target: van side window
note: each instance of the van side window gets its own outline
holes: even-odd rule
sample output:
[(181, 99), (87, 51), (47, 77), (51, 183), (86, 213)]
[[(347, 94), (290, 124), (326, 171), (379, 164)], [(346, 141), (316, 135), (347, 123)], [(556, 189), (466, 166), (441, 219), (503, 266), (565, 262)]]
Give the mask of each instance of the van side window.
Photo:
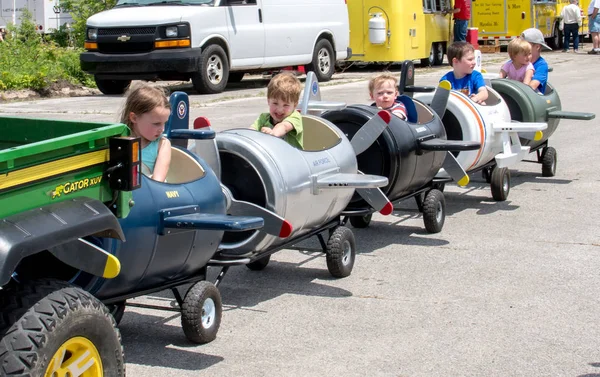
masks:
[(226, 6), (234, 6), (253, 5), (257, 5), (257, 1), (255, 0), (226, 0), (228, 1), (223, 1), (222, 0), (221, 5)]

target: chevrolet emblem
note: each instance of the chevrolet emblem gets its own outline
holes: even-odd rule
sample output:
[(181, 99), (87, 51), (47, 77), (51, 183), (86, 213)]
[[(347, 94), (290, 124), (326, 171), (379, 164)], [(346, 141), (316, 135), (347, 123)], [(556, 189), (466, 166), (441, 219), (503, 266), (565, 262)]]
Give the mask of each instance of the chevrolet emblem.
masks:
[(126, 35), (123, 35), (119, 37), (116, 39), (123, 42), (125, 42), (131, 39), (131, 37)]

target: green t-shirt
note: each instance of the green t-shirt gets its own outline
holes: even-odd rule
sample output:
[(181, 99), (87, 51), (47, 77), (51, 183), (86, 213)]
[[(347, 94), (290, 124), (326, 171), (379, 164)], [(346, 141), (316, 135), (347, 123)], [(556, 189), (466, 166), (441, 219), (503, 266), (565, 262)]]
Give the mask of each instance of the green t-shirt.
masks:
[[(282, 121), (286, 121), (292, 124), (293, 129), (284, 136), (284, 140), (289, 144), (294, 147), (299, 149), (303, 149), (303, 136), (302, 115), (296, 110), (286, 118)], [(271, 117), (269, 113), (262, 113), (254, 123), (253, 122), (252, 128), (258, 131), (263, 127), (268, 127), (272, 129), (274, 126), (271, 121)]]

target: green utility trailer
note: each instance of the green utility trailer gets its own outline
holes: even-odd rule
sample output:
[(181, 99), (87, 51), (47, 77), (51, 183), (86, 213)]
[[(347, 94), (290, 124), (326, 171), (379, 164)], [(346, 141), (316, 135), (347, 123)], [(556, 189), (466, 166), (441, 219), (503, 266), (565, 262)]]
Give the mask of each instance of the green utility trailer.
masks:
[(122, 124), (79, 122), (10, 117), (0, 117), (0, 376), (54, 376), (58, 375), (123, 376), (125, 372), (121, 339), (114, 320), (105, 305), (92, 295), (62, 279), (67, 269), (78, 270), (106, 278), (113, 278), (120, 273), (120, 260), (89, 241), (90, 237), (106, 237), (125, 240), (117, 218), (127, 216), (133, 203), (131, 191), (140, 186), (140, 140), (129, 136), (130, 130)]

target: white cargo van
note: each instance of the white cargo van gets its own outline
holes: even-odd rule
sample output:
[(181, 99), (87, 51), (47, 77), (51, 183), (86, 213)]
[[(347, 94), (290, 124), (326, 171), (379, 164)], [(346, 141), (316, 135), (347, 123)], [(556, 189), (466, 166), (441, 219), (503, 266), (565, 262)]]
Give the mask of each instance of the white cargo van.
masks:
[(316, 73), (319, 81), (327, 81), (333, 76), (336, 61), (349, 58), (349, 24), (346, 0), (120, 0), (113, 9), (96, 14), (87, 20), (86, 52), (80, 54), (81, 69), (94, 75), (99, 89), (106, 94), (121, 94), (132, 79), (159, 80), (184, 80), (191, 79), (196, 90), (201, 93), (217, 93), (223, 91), (227, 82), (240, 81), (245, 73), (280, 67), (304, 65)]

